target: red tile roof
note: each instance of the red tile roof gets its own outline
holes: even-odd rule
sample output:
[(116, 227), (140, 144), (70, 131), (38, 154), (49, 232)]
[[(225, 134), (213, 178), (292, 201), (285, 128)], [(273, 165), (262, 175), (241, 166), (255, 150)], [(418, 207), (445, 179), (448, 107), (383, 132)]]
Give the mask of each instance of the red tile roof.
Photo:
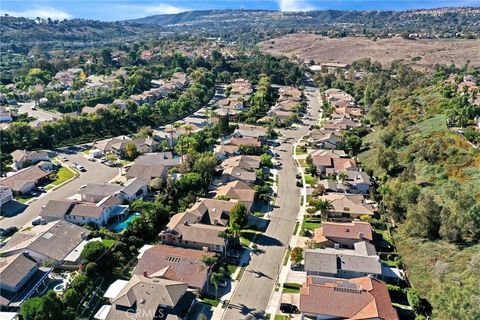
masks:
[(399, 319), (395, 309), (392, 306), (388, 291), (385, 283), (377, 279), (369, 277), (365, 277), (352, 279), (342, 279), (322, 277), (308, 276), (306, 282), (300, 291), (300, 311), (307, 314), (314, 315), (322, 315), (345, 319), (365, 319), (376, 318), (388, 320), (395, 320)]
[(207, 278), (208, 273), (208, 269), (202, 261), (203, 255), (213, 256), (213, 253), (208, 253), (203, 251), (165, 245), (157, 245), (144, 252), (135, 269), (133, 274), (144, 275), (145, 271), (148, 277), (156, 277), (176, 281), (184, 282), (188, 283), (189, 287), (201, 290)]
[(364, 239), (372, 241), (373, 239), (372, 230), (371, 226), (368, 222), (354, 221), (349, 223), (322, 222), (322, 227), (315, 229), (315, 240), (325, 238), (333, 238), (356, 239), (361, 240), (360, 235), (361, 233)]

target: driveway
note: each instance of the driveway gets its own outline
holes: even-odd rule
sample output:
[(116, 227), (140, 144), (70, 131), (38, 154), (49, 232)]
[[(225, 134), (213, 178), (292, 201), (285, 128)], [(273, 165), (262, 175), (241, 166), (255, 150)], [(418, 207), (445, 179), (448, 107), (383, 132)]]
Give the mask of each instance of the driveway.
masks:
[(71, 165), (72, 162), (76, 162), (82, 165), (86, 168), (87, 172), (82, 172), (78, 178), (70, 182), (55, 190), (43, 194), (36, 200), (30, 204), (28, 206), (23, 212), (11, 217), (6, 217), (0, 221), (0, 228), (4, 228), (12, 226), (20, 228), (30, 223), (30, 221), (37, 217), (41, 211), (43, 206), (50, 200), (64, 200), (76, 194), (81, 186), (90, 183), (103, 183), (108, 182), (114, 178), (119, 174), (119, 169), (107, 167), (99, 162), (91, 162), (87, 160), (88, 159), (80, 154), (69, 155), (62, 154), (58, 155), (61, 157), (65, 156), (69, 161), (64, 164)]
[(297, 271), (289, 270), (287, 276), (286, 282), (293, 283), (298, 283), (302, 284), (305, 282), (306, 278), (306, 272), (304, 271)]
[(318, 88), (307, 88), (305, 93), (309, 102), (308, 110), (314, 120), (305, 120), (304, 124), (293, 130), (282, 130), (285, 142), (279, 147), (275, 148), (275, 152), (279, 152), (282, 168), (278, 170), (279, 178), (279, 185), (275, 207), (272, 213), (271, 220), (265, 233), (260, 236), (257, 242), (259, 254), (254, 255), (242, 278), (235, 289), (227, 309), (221, 319), (241, 319), (251, 313), (257, 318), (263, 318), (271, 295), (278, 278), (286, 250), (291, 238), (300, 207), (300, 189), (295, 185), (297, 169), (292, 156), (292, 148), (294, 143), (308, 132), (309, 126), (315, 123), (318, 116), (319, 105), (318, 100)]

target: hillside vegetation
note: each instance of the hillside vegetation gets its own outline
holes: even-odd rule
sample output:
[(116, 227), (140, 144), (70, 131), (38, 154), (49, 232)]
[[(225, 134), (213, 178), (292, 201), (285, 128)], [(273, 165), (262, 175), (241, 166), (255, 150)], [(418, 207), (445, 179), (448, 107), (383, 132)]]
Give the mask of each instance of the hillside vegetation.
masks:
[[(338, 87), (354, 95), (368, 111), (367, 120), (375, 130), (364, 138), (362, 151), (358, 157), (363, 166), (378, 179), (378, 187), (374, 196), (380, 203), (382, 214), (393, 226), (393, 236), (410, 282), (423, 298), (427, 299), (432, 308), (432, 318), (437, 319), (479, 319), (480, 315), (480, 244), (480, 152), (469, 143), (463, 135), (454, 132), (448, 125), (460, 127), (458, 114), (465, 115), (462, 125), (469, 126), (475, 117), (480, 115), (480, 107), (472, 105), (469, 100), (470, 93), (458, 92), (444, 81), (450, 73), (466, 74), (468, 69), (442, 68), (438, 67), (435, 73), (429, 74), (416, 71), (409, 66), (394, 62), (388, 69), (384, 70), (364, 59), (361, 64), (354, 62), (353, 67), (369, 73), (362, 80), (352, 81), (342, 73), (337, 75), (321, 74), (316, 76), (317, 82), (326, 87)], [(479, 69), (468, 71), (478, 77)], [(429, 309), (429, 304), (424, 304), (425, 311)]]

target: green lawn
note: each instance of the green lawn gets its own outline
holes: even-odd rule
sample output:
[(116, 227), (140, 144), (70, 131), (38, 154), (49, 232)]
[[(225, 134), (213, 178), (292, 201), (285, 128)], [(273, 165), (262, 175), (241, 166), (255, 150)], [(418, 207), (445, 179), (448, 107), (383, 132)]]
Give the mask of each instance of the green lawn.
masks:
[(256, 234), (260, 233), (259, 232), (255, 230), (242, 230), (240, 233), (240, 241), (242, 244), (242, 245), (247, 247), (250, 246), (250, 245), (254, 238)]
[(315, 229), (320, 227), (321, 225), (321, 220), (320, 218), (306, 217), (305, 217), (302, 225), (302, 229), (305, 229), (313, 232)]
[(295, 152), (296, 150), (296, 155), (305, 155), (307, 150), (307, 148), (303, 146), (297, 146)]
[(300, 289), (298, 288), (286, 288), (284, 287), (282, 291), (284, 293), (288, 293), (295, 294), (299, 293)]
[(285, 255), (283, 263), (283, 266), (286, 266), (290, 258), (291, 249), (289, 245), (287, 248), (287, 250), (286, 255)]
[(229, 274), (234, 274), (236, 270), (238, 267), (237, 265), (231, 264), (227, 264), (227, 270)]
[(133, 163), (133, 161), (128, 161), (130, 160), (121, 159), (123, 160), (118, 160), (117, 163), (122, 166), (127, 166)]
[(286, 320), (290, 319), (290, 317), (286, 315), (275, 315), (274, 320)]
[(303, 159), (298, 159), (298, 162), (299, 166), (304, 167), (308, 166), (306, 165), (306, 161)]
[(56, 176), (57, 176), (57, 179), (52, 182), (51, 184), (55, 186), (59, 185), (64, 182), (72, 178), (75, 174), (69, 169), (65, 167), (63, 167), (59, 169)]
[(20, 203), (24, 204), (35, 197), (31, 196), (22, 196), (24, 195), (16, 197), (15, 196), (15, 200)]
[(245, 271), (245, 267), (241, 267), (239, 273), (237, 275), (235, 280), (238, 281), (241, 279)]
[(314, 177), (310, 174), (305, 174), (305, 180), (306, 184), (308, 184), (312, 186), (316, 183), (316, 178)]
[(114, 244), (115, 240), (109, 239), (102, 239), (102, 243), (108, 248), (112, 246)]
[(202, 302), (209, 305), (214, 306), (212, 307), (217, 307), (219, 303), (219, 300), (217, 299), (212, 298), (208, 297), (203, 297), (205, 298), (201, 298)]
[(293, 230), (293, 234), (294, 236), (297, 232), (299, 225), (299, 221), (297, 221), (295, 225), (294, 232)]

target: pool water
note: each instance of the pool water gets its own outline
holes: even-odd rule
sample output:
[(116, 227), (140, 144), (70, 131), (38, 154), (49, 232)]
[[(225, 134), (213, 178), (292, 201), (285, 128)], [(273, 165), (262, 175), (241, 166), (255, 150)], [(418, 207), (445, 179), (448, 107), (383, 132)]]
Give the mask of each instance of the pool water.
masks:
[(115, 221), (108, 226), (108, 229), (115, 232), (122, 232), (128, 225), (130, 223), (141, 214), (138, 213), (135, 213), (127, 217), (127, 219)]

